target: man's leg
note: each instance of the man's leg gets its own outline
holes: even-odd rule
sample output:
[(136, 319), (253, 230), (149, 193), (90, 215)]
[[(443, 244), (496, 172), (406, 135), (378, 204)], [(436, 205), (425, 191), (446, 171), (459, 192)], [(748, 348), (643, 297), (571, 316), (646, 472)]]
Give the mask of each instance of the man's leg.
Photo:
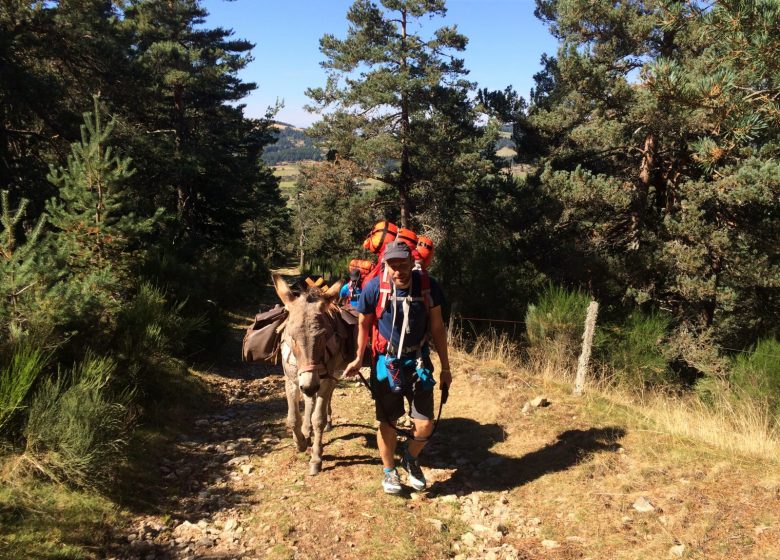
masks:
[(380, 420), (380, 424), (377, 435), (377, 440), (380, 456), (384, 467), (390, 469), (395, 468), (395, 454), (397, 442), (396, 432), (391, 424)]
[[(415, 440), (409, 440), (407, 448), (407, 452), (413, 457), (417, 458), (427, 442), (427, 438), (432, 434), (434, 424), (432, 420), (412, 418), (412, 420), (414, 425), (413, 432), (415, 436)], [(419, 441), (422, 439), (426, 441)]]
[(404, 412), (403, 403), (403, 397), (392, 393), (386, 381), (379, 382), (375, 379), (375, 368), (372, 372), (372, 380), (375, 397), (375, 406), (376, 418), (380, 423), (377, 435), (377, 442), (384, 469), (382, 486), (386, 493), (393, 494), (400, 492), (402, 488), (395, 466), (395, 454), (397, 439), (394, 427), (397, 420)]

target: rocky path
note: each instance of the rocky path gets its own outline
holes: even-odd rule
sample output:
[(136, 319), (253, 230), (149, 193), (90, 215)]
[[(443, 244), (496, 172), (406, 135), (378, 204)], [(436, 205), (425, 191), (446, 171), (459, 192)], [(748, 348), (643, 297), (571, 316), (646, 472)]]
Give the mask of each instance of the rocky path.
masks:
[(334, 395), (335, 428), (326, 435), (323, 470), (317, 477), (308, 477), (308, 455), (297, 451), (284, 425), (286, 406), (281, 369), (240, 363), (238, 339), (223, 363), (199, 375), (222, 404), (205, 411), (150, 459), (150, 481), (137, 485), (138, 505), (100, 557), (129, 560), (239, 559), (509, 559), (780, 558), (780, 475), (766, 466), (725, 458), (690, 442), (677, 442), (631, 418), (631, 413), (598, 398), (574, 399), (568, 387), (542, 386), (548, 398), (523, 407), (543, 390), (496, 364), (484, 364), (457, 352), (452, 361), (457, 377), (437, 435), (426, 449), (421, 463), (430, 483), (426, 491), (387, 496), (382, 491), (371, 399), (364, 386), (341, 381)]
[[(335, 428), (326, 437), (324, 472), (316, 477), (306, 477), (308, 456), (295, 450), (284, 424), (286, 409), (283, 380), (280, 368), (228, 362), (201, 376), (212, 392), (222, 395), (223, 406), (197, 417), (187, 432), (179, 435), (156, 462), (159, 490), (170, 496), (156, 507), (161, 513), (136, 515), (125, 529), (119, 532), (106, 557), (131, 560), (261, 558), (408, 558), (421, 553), (423, 558), (444, 557), (514, 559), (527, 557), (505, 538), (511, 527), (517, 537), (537, 538), (541, 523), (538, 518), (522, 518), (511, 510), (507, 489), (499, 485), (490, 492), (480, 492), (478, 477), (502, 466), (505, 458), (485, 452), (499, 435), (494, 426), (474, 434), (487, 440), (469, 450), (444, 444), (445, 439), (477, 422), (443, 422), (439, 435), (426, 450), (426, 470), (431, 490), (421, 493), (407, 491), (399, 497), (385, 496), (379, 487), (381, 468), (377, 455), (371, 398), (361, 384), (341, 381), (334, 398)], [(459, 405), (449, 404), (448, 412)]]

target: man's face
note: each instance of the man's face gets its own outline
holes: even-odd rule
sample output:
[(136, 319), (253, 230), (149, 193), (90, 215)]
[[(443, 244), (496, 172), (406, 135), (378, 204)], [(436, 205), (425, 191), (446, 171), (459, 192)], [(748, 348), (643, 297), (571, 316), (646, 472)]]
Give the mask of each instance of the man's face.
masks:
[(412, 262), (411, 258), (406, 258), (404, 259), (391, 259), (386, 261), (386, 265), (392, 277), (393, 282), (397, 288), (407, 288), (411, 280)]

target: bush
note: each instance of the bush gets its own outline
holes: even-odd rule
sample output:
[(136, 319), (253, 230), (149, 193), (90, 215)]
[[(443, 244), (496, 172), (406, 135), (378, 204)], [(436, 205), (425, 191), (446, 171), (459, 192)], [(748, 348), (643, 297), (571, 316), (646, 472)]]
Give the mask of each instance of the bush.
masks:
[(24, 434), (27, 441), (26, 454), (31, 463), (37, 466), (40, 471), (54, 479), (80, 486), (100, 486), (109, 479), (124, 447), (131, 422), (127, 406), (131, 398), (130, 392), (111, 394), (109, 382), (116, 369), (115, 361), (108, 357), (100, 357), (88, 350), (85, 358), (68, 373), (59, 373), (55, 378), (44, 381), (33, 397)]
[(9, 363), (0, 372), (0, 432), (5, 431), (6, 425), (12, 417), (16, 411), (20, 409), (30, 390), (48, 362), (48, 357), (39, 349), (26, 345), (22, 345), (13, 351)]
[(768, 410), (780, 418), (780, 341), (773, 339), (763, 339), (758, 342), (751, 352), (736, 356), (733, 360), (733, 367), (730, 379), (731, 383), (742, 390), (747, 395), (755, 400), (767, 402)]
[(529, 305), (525, 316), (526, 330), (531, 351), (541, 357), (563, 363), (570, 363), (579, 353), (586, 314), (590, 299), (588, 295), (578, 290), (571, 291), (559, 286), (549, 284), (540, 297), (538, 303)]
[(618, 382), (631, 388), (643, 390), (652, 386), (665, 385), (672, 381), (665, 344), (671, 322), (669, 318), (656, 312), (645, 314), (635, 309), (622, 324), (605, 327), (599, 330), (596, 342), (596, 356), (609, 367)]

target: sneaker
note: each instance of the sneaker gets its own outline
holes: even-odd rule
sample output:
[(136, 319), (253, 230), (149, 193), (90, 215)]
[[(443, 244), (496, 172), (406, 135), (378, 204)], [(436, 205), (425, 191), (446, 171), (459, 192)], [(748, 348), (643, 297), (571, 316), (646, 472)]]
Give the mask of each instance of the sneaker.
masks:
[(382, 484), (385, 493), (391, 494), (395, 494), (399, 493), (402, 489), (398, 473), (396, 469), (392, 469), (392, 470), (384, 472), (384, 476)]
[(407, 471), (407, 482), (412, 488), (418, 491), (425, 489), (427, 484), (421, 468), (419, 465), (417, 458), (414, 458), (405, 453), (402, 463), (403, 468)]

